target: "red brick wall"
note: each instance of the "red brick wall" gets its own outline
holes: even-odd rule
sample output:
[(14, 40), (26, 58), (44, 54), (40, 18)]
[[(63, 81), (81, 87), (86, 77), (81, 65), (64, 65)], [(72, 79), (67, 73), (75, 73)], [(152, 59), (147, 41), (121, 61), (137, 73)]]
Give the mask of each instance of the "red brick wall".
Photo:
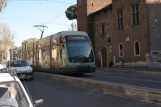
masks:
[[(108, 53), (108, 60), (111, 61), (113, 60), (113, 56), (116, 56), (116, 60), (120, 60), (123, 59), (126, 61), (145, 61), (145, 54), (149, 52), (149, 33), (148, 18), (148, 14), (147, 9), (146, 0), (140, 0), (140, 20), (140, 24), (133, 26), (132, 24), (132, 20), (131, 5), (139, 0), (113, 0), (112, 5), (112, 9), (110, 13), (110, 11), (104, 12), (99, 13), (101, 14), (96, 14), (90, 15), (87, 19), (87, 15), (103, 7), (105, 2), (106, 1), (107, 5), (110, 1), (111, 0), (102, 0), (98, 2), (98, 0), (84, 0), (84, 5), (82, 5), (78, 6), (78, 17), (77, 21), (78, 23), (78, 27), (80, 27), (81, 31), (84, 31), (88, 33), (94, 45), (95, 50), (95, 54), (99, 62), (101, 58), (98, 54), (98, 52), (101, 52), (101, 48), (105, 46), (107, 43), (107, 39), (106, 37), (107, 35), (111, 37), (111, 42), (112, 50), (113, 51)], [(121, 8), (122, 6), (124, 9), (124, 13), (123, 11), (124, 17), (124, 28), (120, 29), (117, 29), (117, 19), (116, 15), (117, 9)], [(134, 56), (134, 43), (139, 40), (140, 46), (140, 56)], [(105, 29), (106, 35), (102, 35), (100, 34), (101, 28), (101, 24), (99, 23), (96, 24), (96, 22), (101, 22), (99, 21), (103, 21), (107, 22), (105, 25)], [(119, 57), (119, 45), (121, 42), (124, 46), (124, 57), (122, 58)], [(128, 38), (129, 36), (130, 40), (130, 42), (126, 41), (127, 36)], [(93, 22), (93, 24), (88, 24), (87, 26), (87, 21), (88, 23)], [(93, 2), (93, 7), (92, 5)]]
[[(108, 11), (103, 12), (103, 10), (100, 14), (96, 14), (94, 17), (94, 40), (95, 54), (97, 63), (100, 62), (101, 62), (101, 54), (99, 56), (99, 52), (101, 53), (103, 47), (104, 49), (104, 47), (107, 48), (108, 56), (107, 58), (108, 62), (112, 61), (111, 52), (108, 51), (109, 46), (107, 45), (108, 41), (107, 40), (107, 36), (112, 37), (113, 35), (113, 31), (112, 33), (113, 29), (112, 16), (112, 10), (110, 9), (106, 10)], [(105, 34), (102, 35), (101, 32), (101, 26), (104, 22), (105, 30)]]
[(78, 14), (77, 22), (78, 26), (77, 24), (78, 28), (79, 31), (79, 28), (82, 32), (83, 31), (87, 33), (87, 1), (85, 0), (81, 0), (81, 3), (79, 2), (80, 0), (77, 0), (77, 16)]
[[(85, 31), (86, 33), (90, 32), (88, 30), (88, 26), (87, 21), (88, 19), (88, 24), (89, 22), (88, 18), (87, 18), (89, 14), (94, 12), (104, 7), (108, 4), (111, 3), (111, 0), (81, 0), (81, 5), (80, 3), (79, 5), (80, 1), (79, 3), (80, 0), (77, 0), (77, 6), (78, 8), (77, 12), (78, 16), (77, 20), (78, 26), (78, 30), (80, 29), (81, 31)], [(91, 20), (90, 22), (92, 22)]]
[[(114, 24), (114, 34), (112, 40), (113, 51), (113, 55), (115, 55), (117, 60), (122, 58), (119, 58), (119, 44), (122, 43), (123, 43), (124, 47), (124, 56), (122, 59), (124, 59), (126, 61), (132, 60), (133, 61), (145, 61), (145, 54), (148, 53), (148, 46), (149, 48), (148, 41), (148, 35), (147, 18), (146, 5), (145, 0), (140, 0), (140, 21), (141, 23), (137, 25), (133, 26), (132, 23), (132, 17), (131, 8), (131, 4), (132, 4), (139, 0), (113, 0), (113, 18), (115, 19)], [(120, 29), (117, 29), (116, 16), (116, 10), (120, 8), (123, 7), (124, 9), (124, 14), (123, 12), (124, 18), (124, 28)], [(140, 45), (140, 56), (134, 56), (134, 44), (136, 40), (139, 41)], [(126, 39), (128, 36), (130, 39), (129, 43), (128, 41), (127, 43)]]

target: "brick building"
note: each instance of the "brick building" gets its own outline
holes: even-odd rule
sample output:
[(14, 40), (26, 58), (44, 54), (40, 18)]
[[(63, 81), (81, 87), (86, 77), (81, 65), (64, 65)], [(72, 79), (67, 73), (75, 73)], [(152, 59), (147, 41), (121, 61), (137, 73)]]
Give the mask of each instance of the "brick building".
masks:
[[(94, 47), (96, 57), (97, 65), (107, 67), (111, 61), (116, 64), (124, 62), (134, 67), (135, 66), (147, 67), (149, 63), (149, 56), (153, 56), (154, 61), (161, 62), (161, 30), (158, 29), (161, 28), (161, 15), (159, 11), (161, 8), (160, 1), (156, 0), (100, 0), (97, 2), (95, 2), (99, 0), (82, 0), (82, 2), (78, 1), (78, 17), (77, 21), (78, 25), (78, 30), (87, 32), (91, 39)], [(110, 36), (111, 43), (112, 44), (108, 45), (108, 39)]]

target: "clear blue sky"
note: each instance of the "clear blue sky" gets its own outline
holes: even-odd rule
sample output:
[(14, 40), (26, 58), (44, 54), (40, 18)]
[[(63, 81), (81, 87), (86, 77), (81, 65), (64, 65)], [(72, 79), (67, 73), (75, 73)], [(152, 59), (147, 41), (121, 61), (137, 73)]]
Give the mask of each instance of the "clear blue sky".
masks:
[[(22, 41), (29, 38), (40, 38), (40, 36), (41, 32), (36, 28), (32, 27), (33, 25), (45, 23), (45, 22), (50, 21), (48, 24), (44, 24), (49, 27), (46, 29), (45, 30), (43, 38), (44, 37), (54, 33), (58, 32), (62, 30), (68, 30), (69, 25), (72, 23), (72, 22), (67, 19), (64, 12), (71, 4), (75, 4), (76, 2), (76, 0), (8, 0), (7, 5), (0, 14), (0, 23), (4, 23), (8, 24), (10, 28), (16, 35), (14, 38), (15, 44), (18, 46), (20, 46)], [(52, 19), (57, 16), (60, 16), (53, 20)], [(61, 2), (63, 3), (58, 3)]]

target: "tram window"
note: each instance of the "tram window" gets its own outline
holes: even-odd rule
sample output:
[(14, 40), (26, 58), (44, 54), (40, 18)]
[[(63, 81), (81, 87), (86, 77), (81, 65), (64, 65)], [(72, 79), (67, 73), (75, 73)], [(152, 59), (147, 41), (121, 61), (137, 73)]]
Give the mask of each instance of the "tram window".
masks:
[(62, 49), (60, 49), (60, 56), (62, 59)]
[(65, 46), (66, 45), (62, 44), (62, 47), (65, 48)]

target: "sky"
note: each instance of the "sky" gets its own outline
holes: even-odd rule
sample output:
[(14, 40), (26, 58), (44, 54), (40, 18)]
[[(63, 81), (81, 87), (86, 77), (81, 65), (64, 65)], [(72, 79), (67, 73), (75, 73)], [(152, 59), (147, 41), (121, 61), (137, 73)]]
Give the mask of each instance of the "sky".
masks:
[[(71, 25), (72, 21), (68, 20), (65, 15), (65, 12), (68, 7), (73, 4), (76, 4), (76, 0), (9, 0), (7, 1), (7, 5), (3, 10), (1, 14), (0, 12), (0, 23), (5, 23), (10, 27), (11, 31), (15, 34), (14, 39), (16, 47), (17, 46), (21, 46), (22, 41), (26, 39), (33, 38), (40, 38), (41, 32), (36, 28), (32, 26), (36, 25), (40, 25), (43, 24), (49, 28), (45, 28), (43, 37), (48, 36), (55, 33), (60, 32), (58, 31), (68, 30), (70, 25)], [(76, 20), (73, 20), (73, 22), (76, 22)]]

